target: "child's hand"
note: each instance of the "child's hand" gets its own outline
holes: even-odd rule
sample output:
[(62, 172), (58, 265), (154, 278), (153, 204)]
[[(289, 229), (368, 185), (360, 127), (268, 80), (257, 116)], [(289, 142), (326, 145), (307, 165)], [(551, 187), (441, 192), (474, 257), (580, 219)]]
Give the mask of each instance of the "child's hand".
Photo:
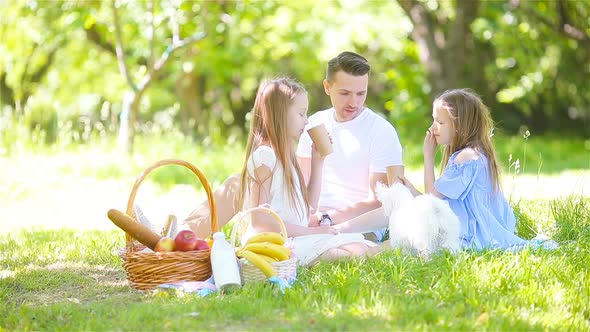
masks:
[(435, 153), (437, 144), (434, 136), (432, 133), (432, 125), (427, 131), (425, 136), (423, 150), (425, 160), (427, 158), (434, 158)]
[(314, 143), (312, 143), (312, 163), (315, 162), (320, 161), (320, 162), (324, 160), (325, 158), (325, 156), (322, 156), (318, 150), (317, 149)]

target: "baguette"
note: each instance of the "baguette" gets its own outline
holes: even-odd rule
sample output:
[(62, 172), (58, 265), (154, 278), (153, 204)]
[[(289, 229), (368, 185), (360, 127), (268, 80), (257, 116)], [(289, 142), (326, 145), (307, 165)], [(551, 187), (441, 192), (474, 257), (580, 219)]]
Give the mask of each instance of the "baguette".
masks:
[(159, 235), (150, 230), (149, 228), (134, 220), (132, 217), (125, 213), (115, 209), (110, 209), (107, 214), (109, 219), (117, 226), (129, 234), (138, 241), (143, 244), (150, 249), (154, 250), (155, 246), (162, 236)]

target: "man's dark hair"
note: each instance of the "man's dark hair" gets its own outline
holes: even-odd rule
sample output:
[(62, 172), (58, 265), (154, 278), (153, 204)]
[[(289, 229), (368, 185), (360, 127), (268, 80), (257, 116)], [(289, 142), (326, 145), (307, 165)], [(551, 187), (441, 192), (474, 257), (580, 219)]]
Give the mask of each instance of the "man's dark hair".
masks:
[(346, 51), (341, 53), (334, 58), (329, 61), (326, 76), (327, 81), (333, 81), (335, 76), (338, 71), (343, 71), (348, 74), (355, 76), (362, 76), (370, 72), (370, 64), (365, 58), (358, 54), (348, 51)]

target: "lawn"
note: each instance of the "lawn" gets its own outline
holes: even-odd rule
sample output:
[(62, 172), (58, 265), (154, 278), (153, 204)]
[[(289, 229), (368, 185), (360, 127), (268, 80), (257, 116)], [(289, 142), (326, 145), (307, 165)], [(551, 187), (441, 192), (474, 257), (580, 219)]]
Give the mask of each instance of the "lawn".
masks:
[[(270, 284), (250, 284), (230, 294), (213, 294), (205, 298), (166, 291), (138, 292), (129, 287), (116, 250), (124, 245), (123, 232), (112, 226), (105, 215), (109, 207), (124, 209), (134, 178), (152, 161), (172, 157), (188, 160), (204, 171), (215, 188), (227, 174), (238, 171), (241, 163), (241, 146), (200, 148), (195, 143), (173, 140), (141, 141), (133, 157), (121, 157), (108, 142), (58, 151), (47, 149), (0, 158), (0, 171), (3, 175), (0, 191), (0, 298), (0, 328), (10, 330), (310, 330), (590, 330), (590, 281), (587, 264), (590, 260), (590, 151), (581, 140), (507, 138), (500, 141), (498, 150), (506, 164), (510, 153), (523, 164), (524, 143), (528, 154), (538, 156), (540, 147), (554, 147), (543, 151), (543, 166), (539, 168), (534, 158), (527, 158), (526, 168), (517, 172), (505, 165), (504, 189), (510, 197), (519, 219), (518, 234), (529, 239), (539, 230), (558, 240), (562, 247), (554, 251), (532, 250), (510, 253), (500, 251), (464, 252), (457, 255), (439, 254), (428, 261), (391, 251), (366, 260), (354, 260), (300, 269), (297, 283), (283, 294)], [(141, 189), (138, 198), (150, 219), (163, 221), (170, 212), (182, 217), (203, 197), (202, 189), (190, 171), (175, 167), (166, 167), (153, 173)], [(408, 176), (420, 183), (419, 161), (407, 160)], [(420, 146), (407, 146), (406, 157), (420, 152)]]

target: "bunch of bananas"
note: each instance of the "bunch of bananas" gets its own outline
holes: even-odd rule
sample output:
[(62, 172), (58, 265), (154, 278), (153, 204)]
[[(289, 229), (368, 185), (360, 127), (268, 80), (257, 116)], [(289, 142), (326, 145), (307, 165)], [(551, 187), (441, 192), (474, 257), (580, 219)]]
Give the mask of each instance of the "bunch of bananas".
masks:
[(289, 259), (291, 254), (290, 249), (284, 246), (285, 239), (280, 233), (274, 232), (262, 232), (251, 237), (244, 246), (237, 249), (236, 254), (237, 256), (245, 259), (262, 271), (267, 278), (278, 275), (277, 273), (270, 263)]

